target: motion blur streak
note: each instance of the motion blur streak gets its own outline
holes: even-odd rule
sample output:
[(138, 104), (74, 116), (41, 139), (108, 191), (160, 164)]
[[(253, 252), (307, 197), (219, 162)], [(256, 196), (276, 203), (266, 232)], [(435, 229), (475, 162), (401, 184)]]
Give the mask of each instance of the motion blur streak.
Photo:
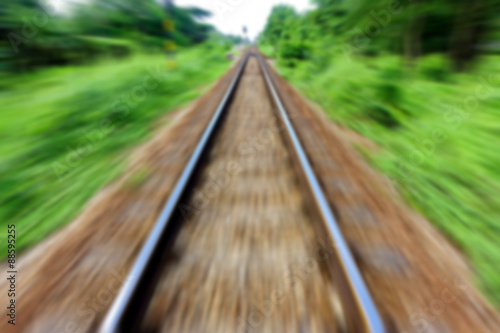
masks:
[[(262, 1), (220, 0), (223, 19), (208, 0), (204, 8), (181, 6), (182, 0), (2, 0), (0, 6), (0, 251), (1, 266), (0, 307), (15, 303), (16, 325), (9, 324), (5, 315), (0, 322), (0, 332), (94, 332), (124, 282), (135, 258), (198, 139), (228, 85), (234, 65), (251, 42), (267, 57), (279, 95), (289, 112), (299, 115), (292, 120), (368, 288), (389, 330), (400, 332), (498, 332), (500, 297), (500, 170), (499, 139), (500, 105), (500, 0), (311, 0), (308, 9), (292, 7), (293, 0), (274, 6), (265, 23), (255, 14), (268, 12)], [(304, 319), (300, 297), (330, 297), (328, 308), (336, 313), (331, 322), (342, 327), (342, 307), (325, 279), (314, 272), (301, 276), (301, 287), (288, 293), (294, 304), (284, 304), (260, 327), (250, 327), (245, 317), (240, 322), (245, 329), (278, 326), (280, 318), (292, 318), (318, 329), (323, 311)], [(261, 127), (250, 130), (260, 118), (255, 107), (265, 102), (250, 87), (241, 104), (250, 110), (234, 128), (248, 127), (247, 149), (264, 146)], [(219, 199), (229, 196), (229, 186), (218, 190), (217, 198), (205, 199), (211, 188), (196, 189), (198, 219), (215, 210)], [(8, 256), (14, 248), (19, 278), (15, 282), (15, 296), (10, 296), (7, 271)], [(201, 319), (207, 313), (169, 307), (158, 310), (179, 324), (190, 319), (175, 316), (174, 310)], [(294, 181), (281, 172), (275, 175), (293, 195)], [(160, 304), (188, 304), (185, 290), (178, 290), (177, 298)], [(315, 255), (316, 237), (308, 237), (305, 258)], [(237, 21), (239, 35), (227, 35), (218, 31)], [(255, 169), (280, 167), (266, 162), (282, 156), (274, 152)], [(258, 309), (271, 299), (266, 292), (255, 294)], [(261, 257), (275, 253), (263, 251), (252, 263), (266, 263)], [(264, 188), (250, 182), (247, 189), (259, 193)], [(293, 205), (288, 208), (299, 220), (301, 208)], [(216, 294), (211, 303), (232, 300)], [(210, 253), (202, 253), (203, 264), (209, 264)], [(171, 279), (183, 271), (165, 272)], [(172, 258), (177, 264), (190, 258)], [(15, 225), (15, 239), (8, 235)], [(250, 314), (251, 308), (237, 310)], [(312, 280), (319, 283), (307, 289)]]

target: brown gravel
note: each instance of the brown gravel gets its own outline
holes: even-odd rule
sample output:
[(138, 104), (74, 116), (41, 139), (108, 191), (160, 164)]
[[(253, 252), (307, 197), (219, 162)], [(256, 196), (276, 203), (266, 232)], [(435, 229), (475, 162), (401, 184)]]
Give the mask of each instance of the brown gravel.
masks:
[[(235, 97), (228, 111), (228, 115), (219, 132), (207, 163), (194, 190), (195, 194), (187, 206), (192, 208), (192, 217), (186, 220), (173, 248), (172, 259), (165, 267), (148, 314), (143, 325), (143, 332), (333, 332), (336, 326), (335, 309), (337, 298), (328, 272), (313, 259), (309, 270), (306, 259), (313, 258), (315, 248), (318, 244), (313, 227), (314, 222), (306, 210), (302, 192), (298, 185), (290, 156), (283, 142), (256, 58), (251, 57)], [(277, 292), (280, 296), (279, 303), (271, 299)], [(194, 208), (201, 199), (206, 200), (200, 208)], [(295, 277), (297, 283), (292, 287), (291, 282)]]

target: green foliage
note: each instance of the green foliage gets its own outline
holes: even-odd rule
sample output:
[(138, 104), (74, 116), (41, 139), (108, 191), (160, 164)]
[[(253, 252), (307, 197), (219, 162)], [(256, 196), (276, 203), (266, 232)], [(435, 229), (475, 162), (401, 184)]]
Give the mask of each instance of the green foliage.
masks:
[(286, 66), (292, 68), (296, 66), (298, 62), (307, 59), (311, 56), (311, 51), (312, 47), (308, 40), (309, 36), (318, 32), (306, 23), (311, 18), (307, 16), (299, 16), (292, 7), (285, 5), (279, 5), (274, 7), (262, 34), (259, 39), (259, 41), (268, 56), (274, 57), (278, 57), (281, 63)]
[[(443, 81), (440, 73), (437, 78), (432, 70), (429, 76), (428, 68), (439, 68), (444, 58), (434, 55), (417, 63), (415, 71), (400, 70), (401, 58), (390, 56), (363, 59), (354, 58), (348, 59), (338, 54), (326, 70), (310, 76), (308, 62), (291, 70), (281, 65), (278, 69), (306, 95), (320, 104), (332, 119), (374, 141), (381, 147), (380, 151), (368, 153), (369, 159), (376, 168), (395, 181), (397, 186), (411, 204), (447, 235), (470, 259), (478, 277), (478, 283), (493, 302), (500, 305), (500, 273), (495, 266), (500, 260), (500, 247), (495, 236), (500, 232), (499, 215), (500, 200), (497, 194), (500, 190), (500, 173), (497, 167), (500, 163), (500, 155), (496, 153), (499, 142), (497, 130), (500, 119), (500, 81), (490, 74), (500, 72), (500, 60), (498, 56), (485, 57), (471, 74), (454, 74), (447, 71)], [(424, 157), (421, 164), (411, 163), (411, 154), (416, 152)], [(444, 132), (444, 139), (437, 140), (434, 133), (435, 129)], [(475, 93), (479, 88), (482, 97), (478, 98)], [(466, 103), (471, 100), (478, 103)]]
[[(495, 266), (500, 260), (500, 246), (494, 236), (500, 233), (499, 199), (497, 194), (500, 190), (498, 123), (500, 119), (500, 82), (494, 77), (499, 71), (500, 1), (435, 0), (415, 1), (360, 0), (356, 1), (328, 0), (313, 0), (318, 7), (300, 16), (282, 5), (274, 9), (258, 42), (265, 53), (277, 57), (277, 65), (282, 75), (293, 83), (309, 97), (322, 105), (332, 119), (377, 142), (381, 148), (379, 152), (366, 153), (373, 165), (395, 181), (410, 203), (438, 227), (468, 255), (478, 275), (479, 283), (490, 299), (500, 306), (500, 272)], [(420, 164), (411, 163), (412, 153), (425, 156)], [(445, 134), (443, 140), (435, 138), (436, 132)]]
[[(451, 0), (441, 1), (377, 0), (342, 1), (338, 0), (315, 0), (318, 8), (300, 16), (290, 7), (284, 5), (276, 6), (272, 11), (265, 28), (259, 39), (259, 44), (272, 46), (276, 49), (298, 45), (305, 42), (312, 47), (311, 53), (321, 54), (326, 51), (318, 47), (327, 39), (331, 45), (327, 48), (338, 47), (337, 52), (343, 52), (347, 57), (364, 56), (375, 56), (388, 53), (397, 54), (404, 57), (407, 64), (411, 65), (422, 55), (437, 53), (446, 54), (456, 70), (469, 69), (481, 50), (490, 52), (495, 47), (487, 45), (497, 43), (500, 27), (499, 16), (492, 13), (500, 11), (500, 0), (483, 1)], [(440, 80), (445, 74), (431, 70), (428, 74)], [(294, 60), (298, 52), (286, 50)]]
[(292, 59), (305, 60), (307, 57), (310, 49), (307, 43), (294, 41), (284, 41), (280, 44), (279, 51), (279, 56), (283, 59)]
[(389, 110), (386, 106), (377, 104), (367, 106), (366, 113), (369, 118), (380, 124), (385, 127), (390, 128), (394, 128), (400, 125), (394, 113)]
[[(373, 83), (375, 95), (377, 99), (384, 103), (385, 106), (379, 106), (370, 109), (372, 113), (376, 110), (380, 111), (378, 116), (371, 115), (372, 117), (385, 126), (393, 128), (397, 127), (400, 123), (397, 119), (397, 111), (391, 111), (391, 109), (397, 109), (403, 100), (404, 98), (404, 92), (400, 85), (404, 84), (403, 78), (403, 74), (400, 68), (394, 67), (379, 68), (379, 74), (377, 80)], [(401, 110), (403, 114), (409, 115), (403, 110)]]
[[(138, 50), (158, 52), (163, 48), (166, 39), (172, 40), (179, 46), (188, 46), (206, 41), (213, 30), (212, 26), (198, 22), (195, 18), (207, 17), (211, 13), (198, 8), (182, 8), (174, 6), (167, 11), (155, 0), (134, 1), (130, 0), (110, 0), (82, 2), (74, 5), (67, 14), (54, 12), (50, 6), (34, 0), (4, 0), (0, 6), (0, 70), (17, 72), (26, 71), (48, 66), (87, 63), (103, 56), (121, 57), (130, 55)], [(164, 20), (168, 17), (174, 21), (174, 32), (169, 32), (164, 29)]]
[(439, 54), (435, 54), (424, 57), (419, 61), (418, 66), (419, 71), (427, 78), (439, 82), (445, 82), (449, 80), (451, 76), (452, 72), (451, 66), (446, 58)]
[[(204, 91), (200, 88), (219, 77), (231, 65), (225, 58), (225, 48), (207, 47), (203, 44), (190, 50), (181, 50), (177, 55), (177, 68), (166, 72), (164, 55), (151, 55), (137, 54), (121, 61), (103, 60), (98, 64), (44, 69), (39, 71), (0, 79), (1, 91), (0, 135), (5, 143), (0, 147), (0, 190), (2, 194), (0, 213), (1, 228), (6, 228), (7, 224), (15, 223), (20, 236), (17, 245), (20, 250), (26, 249), (70, 221), (79, 213), (86, 202), (103, 186), (121, 173), (131, 148), (150, 137), (155, 123), (160, 117), (192, 100)], [(144, 79), (152, 72), (161, 76), (159, 84), (146, 92), (145, 98), (131, 97), (135, 89), (144, 88)], [(132, 177), (130, 187), (137, 186), (144, 179), (146, 170)], [(0, 260), (5, 257), (5, 253), (1, 253)], [(153, 85), (154, 79), (147, 82)]]
[(176, 40), (177, 44), (186, 46), (202, 42), (208, 39), (210, 33), (214, 31), (213, 27), (207, 24), (197, 22), (193, 17), (202, 18), (212, 15), (208, 12), (197, 8), (182, 9), (184, 8), (173, 7), (172, 12), (170, 15), (173, 19), (175, 24), (175, 30), (174, 39)]
[(272, 46), (268, 44), (260, 46), (259, 50), (267, 57), (269, 58), (273, 58), (277, 56), (276, 55), (275, 48)]
[(298, 16), (293, 7), (286, 5), (278, 5), (273, 8), (268, 20), (267, 24), (264, 29), (262, 36), (262, 42), (274, 45), (283, 40), (287, 40), (292, 37), (290, 31), (289, 26), (293, 24), (298, 17)]

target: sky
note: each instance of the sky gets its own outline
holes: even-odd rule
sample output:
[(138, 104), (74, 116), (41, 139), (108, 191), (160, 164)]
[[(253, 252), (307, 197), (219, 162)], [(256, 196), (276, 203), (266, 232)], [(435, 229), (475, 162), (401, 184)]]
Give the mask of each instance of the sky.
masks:
[(294, 6), (298, 12), (302, 12), (313, 7), (309, 4), (310, 0), (174, 0), (175, 5), (184, 7), (189, 6), (195, 6), (209, 10), (213, 13), (212, 17), (206, 20), (206, 22), (212, 24), (220, 31), (226, 34), (241, 35), (243, 26), (247, 26), (248, 34), (251, 39), (255, 39), (263, 29), (273, 6), (280, 4), (286, 4)]

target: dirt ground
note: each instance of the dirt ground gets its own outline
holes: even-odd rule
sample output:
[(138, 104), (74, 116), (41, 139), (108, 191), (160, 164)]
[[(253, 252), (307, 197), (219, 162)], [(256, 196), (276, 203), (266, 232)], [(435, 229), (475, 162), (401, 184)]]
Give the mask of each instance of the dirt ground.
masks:
[[(298, 184), (290, 155), (284, 144), (257, 60), (253, 56), (247, 65), (236, 94), (214, 144), (191, 199), (186, 205), (192, 209), (172, 249), (172, 258), (164, 268), (163, 273), (143, 325), (144, 332), (333, 332), (339, 323), (333, 314), (341, 312), (329, 273), (321, 262), (309, 270), (294, 268), (311, 256), (317, 243), (312, 218), (308, 213), (301, 189)], [(295, 276), (298, 283), (292, 288), (287, 278)], [(280, 293), (280, 302), (272, 303), (273, 293)]]

